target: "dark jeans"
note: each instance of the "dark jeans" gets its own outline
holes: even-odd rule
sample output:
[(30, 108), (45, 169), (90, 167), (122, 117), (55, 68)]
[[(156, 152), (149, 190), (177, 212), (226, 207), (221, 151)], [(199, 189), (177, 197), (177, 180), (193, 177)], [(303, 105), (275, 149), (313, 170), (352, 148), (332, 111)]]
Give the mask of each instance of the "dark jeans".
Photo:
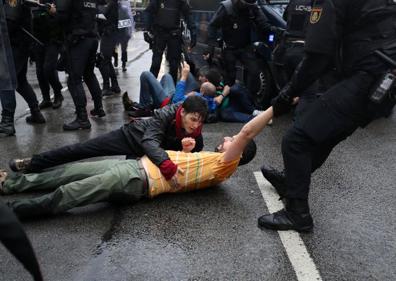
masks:
[(372, 79), (368, 75), (360, 73), (340, 82), (328, 90), (320, 97), (310, 102), (301, 104), (305, 108), (297, 108), (296, 115), (296, 119), (293, 125), (287, 132), (283, 138), (282, 143), (282, 152), (286, 175), (287, 193), (287, 198), (308, 199), (309, 188), (311, 177), (311, 173), (320, 167), (324, 163), (334, 147), (349, 136), (367, 119), (368, 91), (372, 83)]
[(2, 108), (2, 116), (5, 116), (14, 118), (15, 111), (16, 107), (16, 103), (15, 92), (11, 90), (0, 90), (0, 97)]
[(101, 107), (102, 99), (100, 86), (94, 71), (96, 57), (96, 53), (98, 45), (98, 40), (93, 37), (85, 37), (74, 43), (67, 43), (69, 44), (67, 52), (67, 61), (68, 65), (67, 70), (69, 74), (68, 85), (70, 91), (76, 108), (85, 109), (87, 102), (83, 85), (83, 78), (91, 94), (96, 107)]
[(181, 46), (182, 42), (180, 30), (170, 31), (163, 30), (159, 30), (154, 33), (154, 37), (152, 62), (150, 70), (157, 78), (161, 65), (163, 52), (167, 47), (167, 59), (169, 62), (169, 72), (173, 79), (176, 85), (177, 79), (177, 74), (181, 57)]
[(44, 46), (36, 46), (35, 49), (36, 69), (36, 73), (39, 84), (42, 94), (44, 100), (50, 100), (50, 85), (53, 90), (55, 95), (60, 95), (61, 93), (62, 86), (59, 80), (58, 73), (56, 68), (57, 64), (58, 56), (60, 52), (60, 46), (55, 43), (49, 43)]
[(34, 155), (28, 169), (29, 172), (39, 172), (47, 168), (66, 163), (88, 158), (101, 156), (124, 155), (129, 155), (129, 158), (134, 158), (142, 156), (141, 153), (130, 146), (121, 128), (105, 134), (82, 143), (73, 144), (38, 154)]
[[(21, 43), (21, 44), (12, 46), (13, 53), (13, 57), (17, 78), (17, 86), (16, 90), (25, 100), (30, 108), (38, 108), (38, 101), (36, 95), (31, 86), (28, 82), (26, 77), (27, 71), (27, 67), (29, 52), (29, 45)], [(15, 95), (14, 91), (7, 90), (1, 92), (0, 96), (3, 110), (2, 111), (2, 116), (8, 116), (13, 117), (15, 112), (16, 104)]]
[(130, 39), (130, 37), (128, 36), (122, 36), (119, 40), (119, 41), (121, 48), (121, 59), (122, 63), (126, 64), (128, 60), (128, 56), (127, 51), (128, 47), (128, 43)]
[(240, 122), (245, 123), (249, 121), (253, 118), (252, 113), (255, 109), (253, 104), (250, 98), (248, 89), (237, 82), (231, 87), (229, 97), (229, 106), (223, 109), (220, 109), (220, 117), (222, 121), (229, 122)]

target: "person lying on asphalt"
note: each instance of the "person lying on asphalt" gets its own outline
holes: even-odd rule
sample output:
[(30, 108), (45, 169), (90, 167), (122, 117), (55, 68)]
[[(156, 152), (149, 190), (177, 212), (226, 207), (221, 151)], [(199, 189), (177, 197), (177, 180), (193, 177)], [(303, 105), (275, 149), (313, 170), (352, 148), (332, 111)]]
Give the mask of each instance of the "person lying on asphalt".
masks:
[(207, 113), (207, 103), (203, 98), (196, 96), (187, 98), (182, 105), (177, 104), (168, 106), (158, 110), (153, 117), (143, 120), (136, 120), (118, 129), (84, 142), (66, 146), (45, 152), (33, 155), (32, 158), (16, 159), (10, 161), (10, 167), (13, 171), (28, 172), (26, 173), (37, 172), (62, 164), (70, 162), (93, 157), (117, 155), (127, 155), (127, 158), (136, 158), (145, 155), (156, 165), (167, 180), (173, 177), (177, 177), (177, 165), (171, 161), (165, 149), (174, 150), (182, 150), (182, 145), (181, 140), (186, 137), (190, 137), (194, 139), (196, 144), (193, 152), (201, 151), (203, 147), (203, 140), (201, 131), (203, 122)]
[(164, 193), (184, 192), (216, 186), (231, 176), (236, 170), (239, 165), (246, 164), (254, 158), (256, 151), (256, 145), (253, 139), (267, 124), (273, 115), (272, 107), (243, 126), (239, 133), (232, 137), (224, 137), (223, 142), (217, 146), (215, 152), (206, 151), (193, 153), (194, 143), (189, 139), (183, 140), (183, 151), (166, 151), (172, 162), (178, 166), (178, 178), (166, 179), (157, 166), (146, 156), (138, 160), (105, 160), (93, 162), (74, 163), (59, 167), (45, 170), (41, 173), (25, 174), (15, 174), (5, 177), (0, 190), (2, 194), (9, 194), (28, 191), (50, 190), (50, 193), (36, 198), (20, 199), (8, 202), (8, 206), (22, 219), (45, 215), (49, 215), (61, 213), (72, 208), (103, 201), (122, 203), (131, 203), (143, 198), (152, 198)]

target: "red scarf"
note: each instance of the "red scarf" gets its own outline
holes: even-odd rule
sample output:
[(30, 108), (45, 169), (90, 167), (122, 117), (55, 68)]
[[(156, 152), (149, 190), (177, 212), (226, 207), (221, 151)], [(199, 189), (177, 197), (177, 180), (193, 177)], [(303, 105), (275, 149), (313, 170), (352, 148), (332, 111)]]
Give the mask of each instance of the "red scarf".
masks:
[(201, 135), (202, 128), (202, 124), (195, 130), (190, 134), (186, 134), (185, 130), (182, 127), (182, 115), (181, 117), (182, 106), (179, 106), (176, 113), (175, 129), (176, 133), (176, 137), (181, 140), (182, 139), (185, 137), (190, 137), (195, 138)]

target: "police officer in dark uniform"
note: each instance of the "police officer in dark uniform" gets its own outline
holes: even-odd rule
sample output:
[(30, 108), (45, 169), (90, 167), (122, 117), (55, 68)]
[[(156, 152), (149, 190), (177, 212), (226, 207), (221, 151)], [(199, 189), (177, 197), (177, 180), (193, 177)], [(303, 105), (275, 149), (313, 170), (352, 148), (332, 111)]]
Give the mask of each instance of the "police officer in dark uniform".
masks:
[(163, 52), (167, 47), (167, 58), (169, 62), (170, 74), (175, 82), (177, 81), (177, 74), (181, 58), (182, 46), (181, 16), (183, 16), (191, 35), (190, 49), (196, 45), (196, 26), (191, 16), (190, 7), (187, 0), (151, 0), (145, 11), (146, 28), (153, 36), (153, 43), (152, 47), (153, 53), (152, 62), (150, 70), (157, 78), (161, 64)]
[(300, 62), (304, 55), (304, 48), (306, 29), (308, 25), (310, 14), (312, 7), (312, 0), (291, 0), (287, 6), (283, 15), (284, 19), (287, 23), (286, 31), (283, 35), (273, 53), (274, 77), (279, 88), (283, 88), (290, 79), (294, 71)]
[(208, 52), (211, 57), (213, 57), (214, 49), (217, 43), (217, 30), (221, 28), (223, 43), (223, 50), (222, 55), (224, 62), (225, 72), (225, 84), (231, 86), (235, 83), (236, 75), (236, 64), (238, 60), (242, 63), (246, 71), (246, 85), (251, 93), (256, 93), (259, 89), (260, 84), (258, 80), (260, 71), (260, 66), (257, 62), (257, 58), (253, 50), (252, 44), (254, 40), (253, 36), (254, 30), (259, 35), (267, 34), (272, 31), (277, 31), (278, 28), (269, 24), (267, 18), (258, 5), (256, 0), (228, 0), (221, 2), (220, 6), (210, 21), (208, 28), (208, 45), (210, 46)]
[[(305, 56), (296, 71), (290, 83), (285, 86), (273, 101), (274, 116), (281, 115), (289, 110), (292, 98), (300, 95), (307, 86), (320, 77), (332, 66), (334, 58), (339, 57), (338, 68), (343, 78), (307, 107), (301, 114), (297, 115), (295, 122), (285, 135), (282, 142), (282, 152), (285, 169), (284, 175), (270, 168), (262, 167), (263, 174), (286, 200), (286, 208), (278, 212), (260, 217), (257, 224), (262, 227), (279, 230), (293, 229), (299, 231), (310, 231), (313, 227), (313, 221), (309, 211), (308, 201), (311, 173), (321, 166), (335, 146), (350, 135), (360, 126), (365, 126), (374, 119), (390, 115), (395, 103), (394, 88), (389, 91), (378, 91), (377, 85), (384, 86), (388, 83), (380, 83), (389, 73), (390, 65), (378, 55), (378, 49), (390, 59), (396, 60), (396, 0), (318, 0), (313, 3), (305, 46)], [(387, 93), (382, 100), (374, 102), (376, 93)]]
[(67, 83), (76, 108), (76, 112), (77, 116), (75, 120), (63, 126), (64, 130), (90, 129), (91, 125), (86, 110), (87, 101), (83, 85), (83, 78), (91, 94), (94, 104), (94, 109), (90, 111), (92, 115), (98, 116), (98, 113), (103, 111), (102, 98), (100, 86), (98, 81), (94, 72), (98, 42), (96, 19), (98, 8), (99, 0), (60, 0), (56, 2), (56, 16), (62, 23), (65, 32), (66, 60), (66, 70), (69, 75)]
[[(63, 41), (63, 33), (61, 27), (54, 17), (50, 15), (43, 7), (37, 7), (32, 9), (33, 21), (33, 34), (43, 45), (36, 43), (34, 45), (34, 53), (36, 64), (36, 71), (37, 77), (43, 98), (42, 102), (39, 105), (40, 109), (51, 107), (55, 109), (61, 107), (63, 99), (61, 91), (62, 89), (62, 85), (59, 80), (58, 73), (56, 68), (57, 64), (58, 56), (60, 52)], [(40, 4), (50, 4), (54, 3), (54, 0), (42, 0)], [(52, 103), (50, 96), (50, 86), (52, 87), (54, 94), (54, 102)]]
[[(5, 2), (4, 8), (8, 28), (8, 32), (10, 40), (17, 79), (17, 86), (16, 90), (25, 100), (28, 104), (31, 115), (26, 117), (26, 123), (45, 123), (45, 119), (40, 111), (36, 95), (31, 86), (27, 80), (27, 68), (29, 49), (32, 39), (28, 34), (31, 24), (31, 15), (30, 8), (24, 4), (23, 0), (14, 0)], [(2, 101), (7, 101), (8, 105), (3, 107), (2, 120), (3, 125), (1, 126), (4, 134), (9, 135), (13, 135), (15, 131), (13, 124), (14, 115), (16, 106), (15, 99), (15, 93), (11, 90), (3, 90), (1, 93)]]
[[(101, 36), (100, 51), (103, 58), (100, 64), (99, 68), (103, 77), (103, 85), (102, 96), (109, 96), (115, 94), (119, 94), (121, 91), (119, 86), (114, 68), (111, 62), (112, 55), (117, 44), (118, 38), (118, 22), (119, 18), (118, 13), (118, 0), (108, 0), (107, 5), (103, 7), (103, 13), (106, 18), (103, 24), (102, 32)], [(110, 79), (111, 81), (111, 88), (110, 85)]]

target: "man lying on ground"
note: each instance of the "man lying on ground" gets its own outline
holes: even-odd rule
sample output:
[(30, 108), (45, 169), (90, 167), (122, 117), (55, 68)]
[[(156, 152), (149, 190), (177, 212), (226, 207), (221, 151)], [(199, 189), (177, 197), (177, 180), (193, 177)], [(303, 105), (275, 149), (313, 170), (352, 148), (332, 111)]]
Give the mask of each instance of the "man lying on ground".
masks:
[(36, 198), (18, 199), (7, 204), (21, 219), (43, 215), (57, 214), (68, 210), (72, 208), (103, 201), (131, 203), (142, 198), (152, 198), (160, 194), (166, 193), (183, 192), (215, 186), (229, 178), (236, 170), (238, 166), (248, 163), (255, 156), (256, 146), (253, 139), (266, 125), (273, 115), (272, 106), (266, 111), (262, 113), (244, 125), (238, 134), (232, 137), (225, 137), (222, 143), (216, 147), (216, 152), (205, 152), (189, 153), (193, 147), (184, 147), (184, 151), (167, 151), (170, 158), (178, 167), (179, 176), (176, 183), (172, 182), (164, 177), (158, 167), (146, 156), (138, 160), (105, 160), (94, 162), (75, 163), (52, 169), (48, 169), (39, 174), (17, 174), (8, 176), (0, 186), (2, 194), (8, 194), (36, 190), (51, 190), (51, 193)]
[(182, 105), (170, 105), (156, 111), (155, 115), (151, 118), (143, 120), (137, 120), (125, 125), (119, 129), (84, 142), (66, 146), (38, 154), (33, 155), (32, 158), (20, 159), (15, 159), (10, 161), (10, 167), (13, 171), (32, 172), (40, 172), (44, 169), (50, 168), (62, 164), (92, 157), (118, 155), (126, 155), (130, 158), (136, 158), (145, 155), (156, 165), (167, 180), (173, 177), (177, 178), (177, 165), (171, 161), (165, 149), (174, 150), (181, 150), (183, 146), (181, 142), (183, 138), (189, 137), (195, 139), (195, 147), (192, 152), (201, 151), (203, 147), (203, 140), (201, 131), (203, 121), (207, 113), (207, 104), (205, 100), (200, 97), (195, 96), (187, 98)]

